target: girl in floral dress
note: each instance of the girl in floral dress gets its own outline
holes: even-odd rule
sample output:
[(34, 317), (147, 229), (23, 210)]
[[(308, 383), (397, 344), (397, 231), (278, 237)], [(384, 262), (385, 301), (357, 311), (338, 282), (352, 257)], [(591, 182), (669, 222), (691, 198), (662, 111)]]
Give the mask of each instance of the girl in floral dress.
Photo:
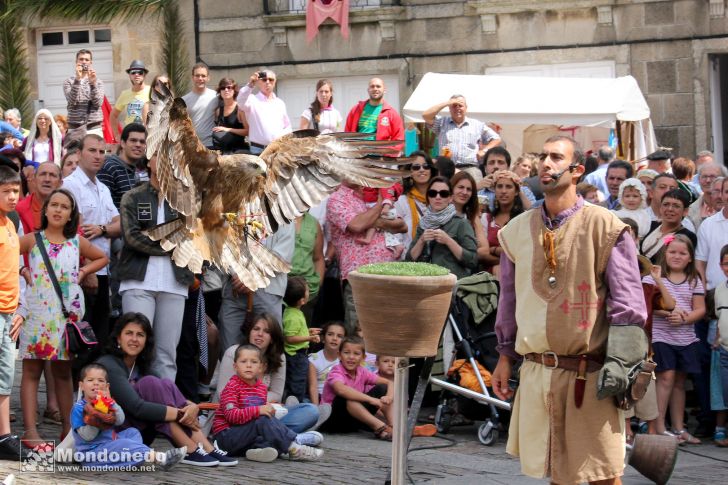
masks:
[[(24, 442), (30, 448), (38, 444), (29, 440), (40, 440), (36, 425), (37, 417), (37, 392), (44, 361), (51, 361), (63, 426), (61, 439), (70, 431), (69, 417), (73, 403), (73, 388), (71, 372), (71, 355), (67, 352), (65, 335), (66, 319), (63, 314), (60, 300), (55, 290), (36, 242), (35, 233), (23, 235), (20, 241), (20, 253), (29, 255), (29, 266), (30, 274), (25, 295), (27, 315), (20, 333), (19, 355), (24, 360), (21, 384), (21, 403), (25, 427)], [(72, 318), (81, 319), (85, 311), (82, 291), (78, 283), (87, 275), (95, 272), (107, 265), (108, 259), (102, 251), (76, 232), (79, 222), (79, 210), (71, 193), (64, 189), (56, 189), (48, 198), (42, 207), (40, 233), (47, 253), (62, 292), (65, 306)], [(84, 265), (79, 268), (80, 257), (84, 257)]]

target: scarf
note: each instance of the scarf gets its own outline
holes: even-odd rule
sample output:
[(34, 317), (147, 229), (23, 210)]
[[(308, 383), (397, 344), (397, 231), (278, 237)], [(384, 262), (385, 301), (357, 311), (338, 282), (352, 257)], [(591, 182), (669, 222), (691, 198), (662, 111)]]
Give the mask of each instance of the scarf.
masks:
[(455, 206), (451, 203), (439, 212), (433, 212), (429, 207), (423, 216), (419, 223), (419, 225), (423, 230), (439, 228), (449, 222), (456, 214)]
[(416, 233), (417, 228), (419, 223), (421, 211), (420, 207), (418, 205), (418, 201), (422, 206), (426, 206), (426, 198), (424, 194), (420, 193), (418, 189), (413, 186), (407, 194), (407, 200), (409, 204), (411, 212), (411, 226), (412, 238), (414, 238)]

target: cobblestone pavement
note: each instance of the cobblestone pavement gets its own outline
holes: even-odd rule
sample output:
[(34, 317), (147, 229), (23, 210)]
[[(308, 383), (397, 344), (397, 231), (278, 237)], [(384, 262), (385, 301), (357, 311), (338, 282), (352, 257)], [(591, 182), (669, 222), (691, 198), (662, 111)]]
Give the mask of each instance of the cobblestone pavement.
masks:
[[(391, 443), (375, 440), (369, 432), (345, 435), (327, 435), (323, 446), (325, 453), (323, 460), (313, 463), (300, 463), (281, 460), (268, 464), (246, 462), (243, 458), (238, 466), (223, 468), (202, 468), (180, 465), (169, 472), (90, 472), (31, 474), (19, 471), (19, 462), (0, 461), (0, 480), (10, 473), (15, 473), (18, 484), (120, 484), (133, 483), (138, 485), (155, 484), (213, 484), (217, 485), (248, 484), (384, 484), (388, 474), (391, 454)], [(417, 447), (450, 444), (445, 440), (437, 438), (414, 438), (409, 456), (409, 470), (415, 484), (460, 485), (504, 484), (511, 485), (527, 485), (547, 482), (521, 476), (518, 461), (505, 454), (505, 443), (503, 438), (492, 447), (483, 446), (478, 440), (475, 426), (456, 427), (447, 437), (454, 440), (454, 445), (446, 448), (415, 451)], [(676, 468), (670, 484), (728, 484), (728, 449), (717, 448), (706, 440), (701, 446), (681, 447)], [(628, 466), (624, 481), (625, 485), (646, 485), (651, 483), (632, 468)], [(12, 407), (19, 417), (12, 427), (16, 433), (22, 430), (18, 392), (19, 374), (12, 400)], [(58, 436), (59, 426), (44, 424), (40, 428), (41, 435), (48, 439)], [(155, 444), (158, 449), (169, 448), (168, 442), (159, 440)], [(44, 393), (40, 392), (40, 400), (44, 400)]]

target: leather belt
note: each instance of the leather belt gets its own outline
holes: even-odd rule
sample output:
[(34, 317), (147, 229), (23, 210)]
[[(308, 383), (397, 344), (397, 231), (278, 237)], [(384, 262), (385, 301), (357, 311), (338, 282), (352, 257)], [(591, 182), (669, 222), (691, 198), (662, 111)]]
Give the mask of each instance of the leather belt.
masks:
[(548, 368), (553, 369), (559, 368), (577, 373), (574, 389), (575, 407), (580, 408), (583, 402), (586, 384), (586, 374), (590, 372), (595, 372), (601, 369), (603, 365), (603, 360), (585, 354), (577, 356), (568, 356), (558, 355), (552, 351), (547, 351), (543, 353), (528, 353), (523, 357), (527, 360), (541, 364)]
[(249, 143), (250, 145), (264, 150), (266, 147), (266, 145), (259, 144), (251, 141), (249, 141)]
[(74, 123), (68, 123), (68, 127), (72, 129), (76, 129), (81, 127), (85, 125), (87, 129), (92, 129), (96, 127), (97, 126), (99, 126), (103, 123), (100, 121), (95, 121), (97, 122), (85, 123), (78, 124)]
[(602, 368), (603, 362), (595, 357), (586, 355), (582, 356), (568, 356), (558, 355), (550, 351), (541, 354), (535, 353), (529, 353), (524, 356), (526, 360), (541, 364), (548, 368), (553, 369), (559, 368), (570, 371), (580, 372), (580, 362), (586, 361), (586, 372), (596, 372)]

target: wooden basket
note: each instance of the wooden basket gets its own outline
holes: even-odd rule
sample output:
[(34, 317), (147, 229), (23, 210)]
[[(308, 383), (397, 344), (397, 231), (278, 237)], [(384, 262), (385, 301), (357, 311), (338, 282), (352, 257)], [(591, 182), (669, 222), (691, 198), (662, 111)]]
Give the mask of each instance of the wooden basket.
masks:
[(352, 287), (358, 319), (363, 331), (367, 351), (375, 354), (399, 357), (424, 357), (436, 355), (440, 336), (448, 314), (456, 277), (452, 274), (440, 276), (396, 276), (367, 274), (354, 271), (348, 274), (348, 280)]

